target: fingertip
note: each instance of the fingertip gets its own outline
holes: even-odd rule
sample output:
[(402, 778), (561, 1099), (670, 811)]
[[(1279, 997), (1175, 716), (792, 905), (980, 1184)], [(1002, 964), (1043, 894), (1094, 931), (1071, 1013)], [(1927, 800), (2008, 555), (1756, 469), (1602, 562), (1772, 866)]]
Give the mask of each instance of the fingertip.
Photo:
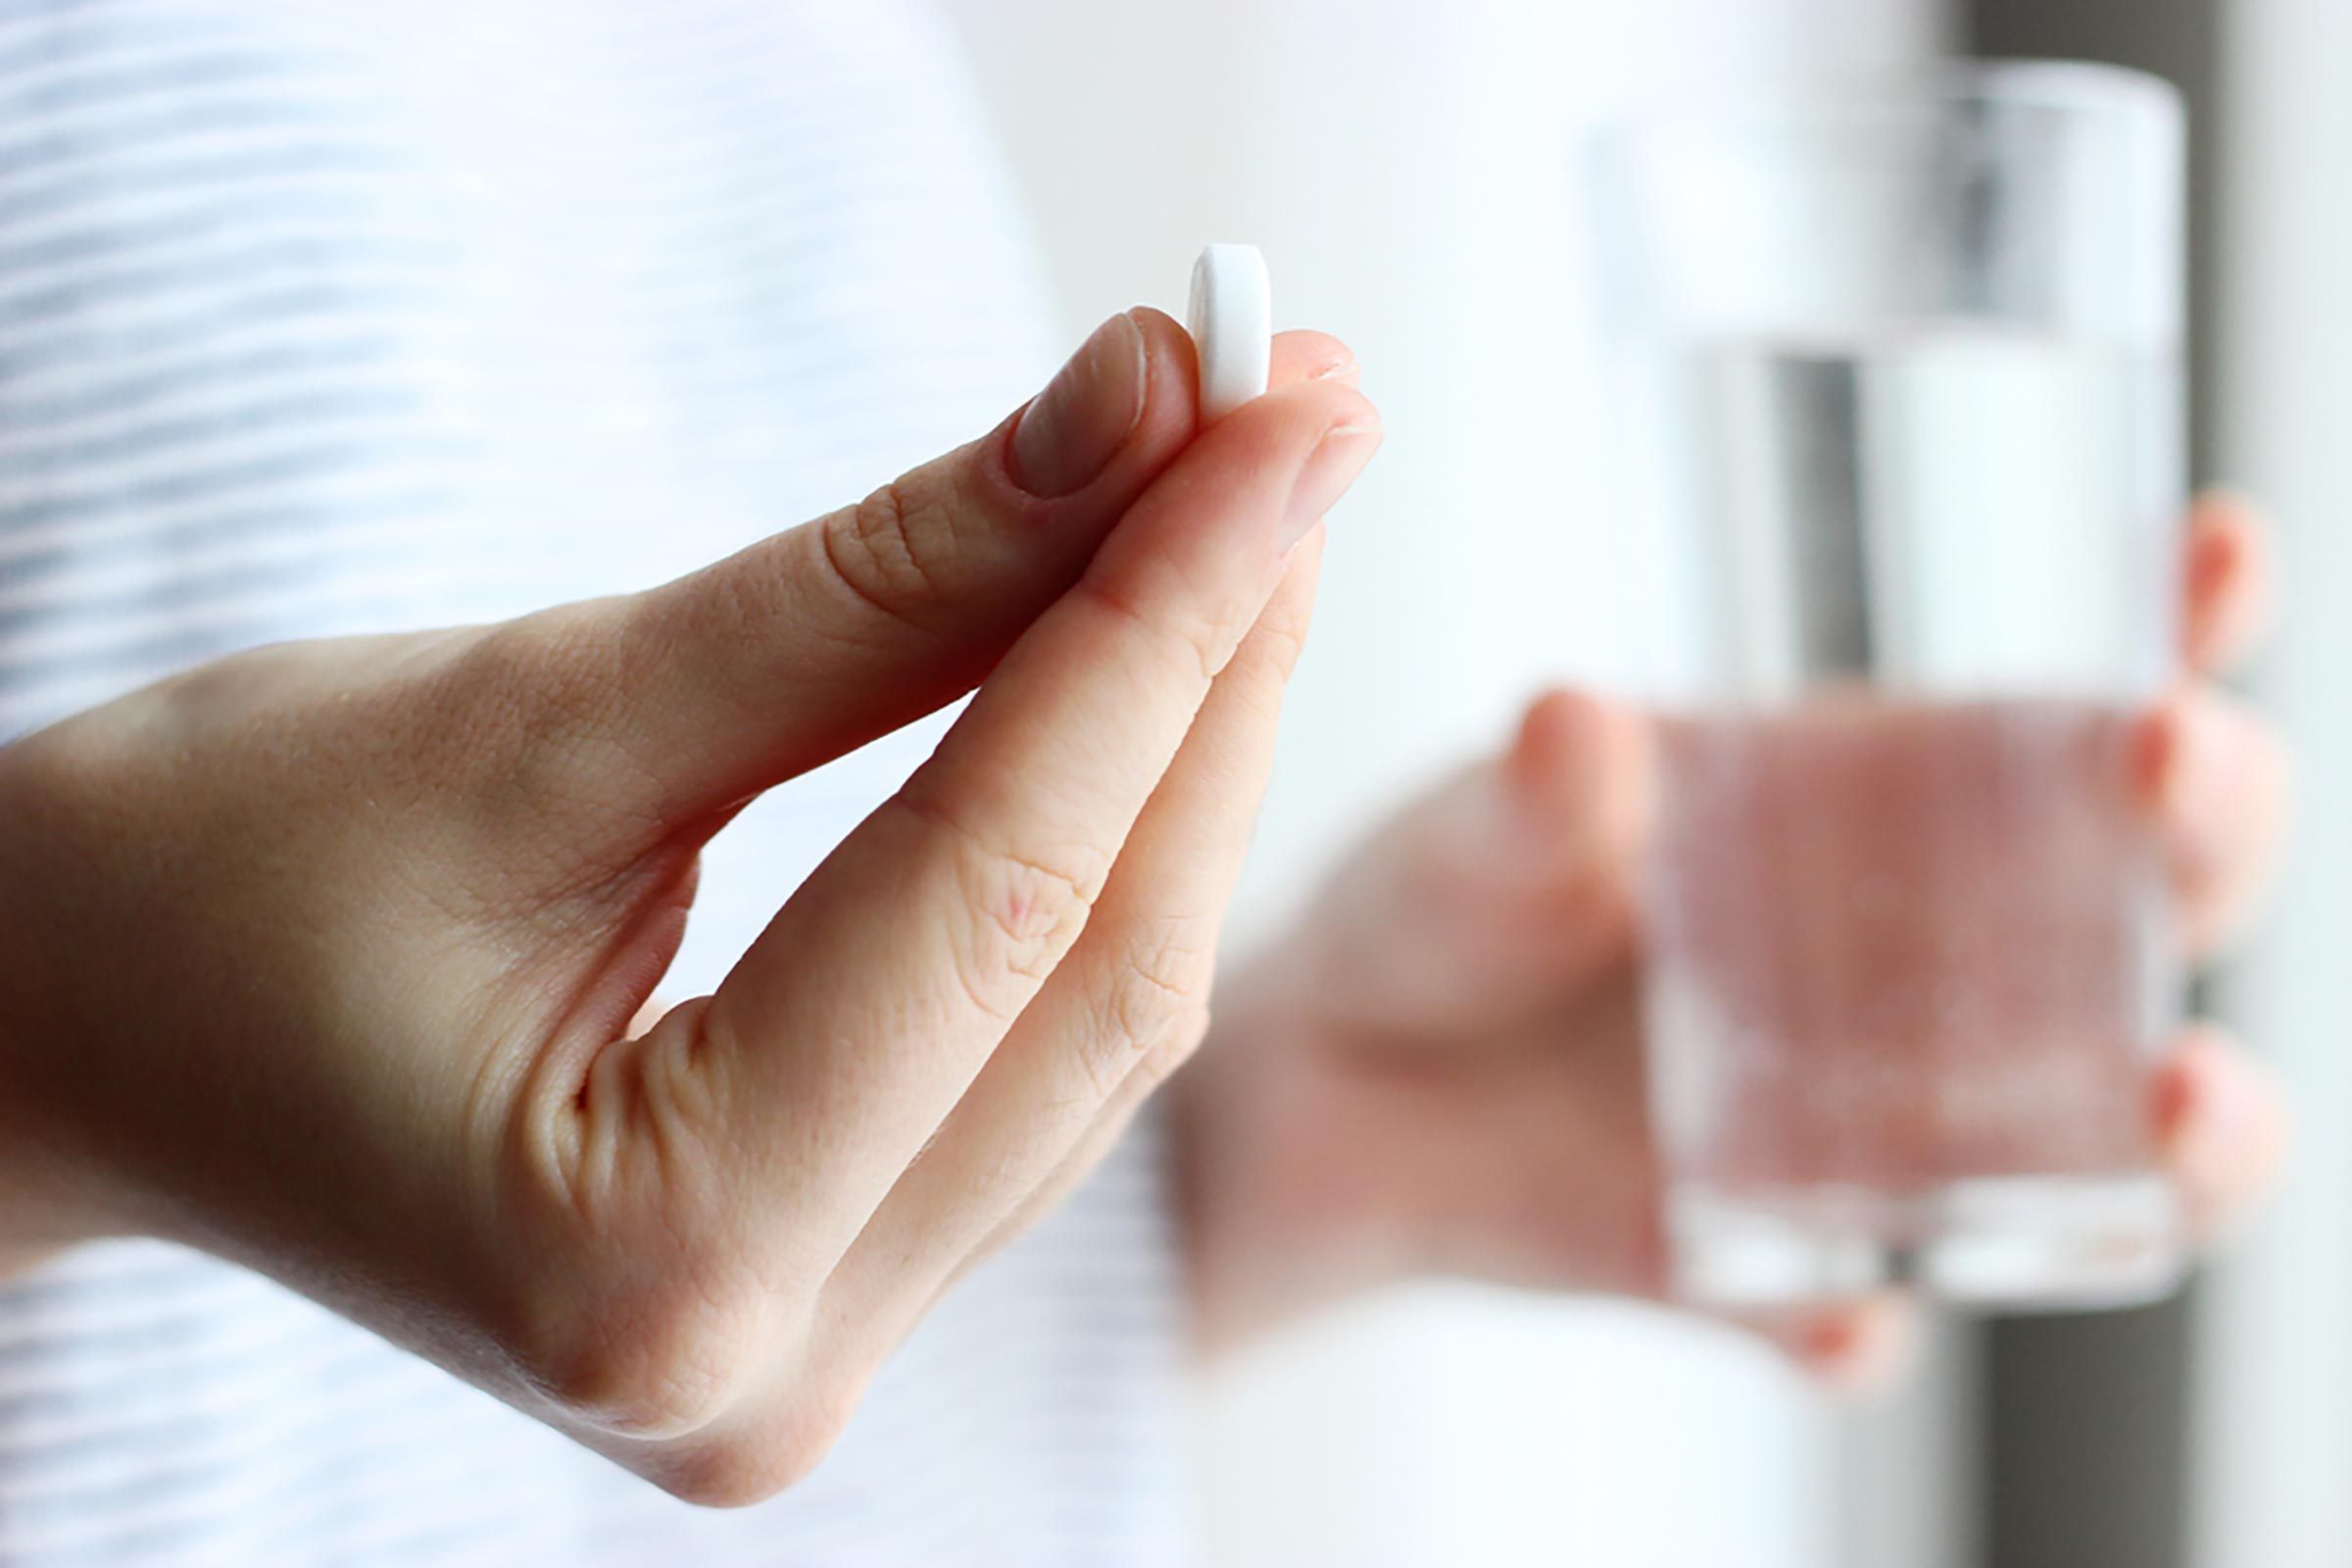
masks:
[(1537, 846), (1549, 845), (1577, 865), (1625, 865), (1646, 840), (1654, 807), (1647, 725), (1642, 716), (1573, 688), (1550, 688), (1528, 704), (1504, 752), (1500, 773), (1529, 856), (1545, 862)]
[(2290, 760), (2280, 737), (2257, 712), (2219, 689), (2193, 685), (2177, 692), (2134, 724), (2128, 746), (2131, 796), (2162, 839), (2184, 948), (2202, 954), (2236, 931), (2267, 886), (2293, 797)]
[[(1240, 409), (1204, 433), (1199, 447), (1230, 442), (1240, 450), (1294, 451), (1301, 441), (1308, 456), (1306, 474), (1314, 473), (1320, 459), (1335, 459), (1334, 466), (1346, 472), (1347, 483), (1321, 503), (1326, 508), (1338, 500), (1385, 439), (1384, 421), (1379, 408), (1352, 385), (1343, 381), (1298, 381), (1273, 390)], [(1353, 449), (1353, 464), (1338, 463), (1335, 458), (1345, 449)], [(1303, 505), (1295, 491), (1291, 502), (1294, 508)]]
[(2185, 693), (2175, 692), (2156, 707), (2132, 718), (2126, 735), (2125, 752), (2128, 790), (2132, 805), (2152, 821), (2161, 822), (2179, 796), (2190, 719)]
[(1841, 1398), (1861, 1400), (1880, 1395), (1899, 1382), (1916, 1360), (1919, 1332), (1917, 1304), (1900, 1293), (1886, 1291), (1778, 1315), (1734, 1319), (1765, 1337), (1817, 1386)]
[(1195, 347), (1187, 330), (1169, 315), (1152, 307), (1137, 306), (1126, 313), (1143, 337), (1148, 369), (1144, 411), (1139, 422), (1154, 447), (1164, 449), (1190, 438), (1199, 426), (1199, 368)]
[(2156, 1073), (2150, 1092), (2157, 1145), (2180, 1191), (2192, 1230), (2199, 1239), (2210, 1239), (2241, 1219), (2275, 1181), (2290, 1141), (2290, 1119), (2283, 1088), (2270, 1068), (2215, 1030), (2200, 1027), (2187, 1032)]
[(2211, 672), (2238, 663), (2258, 643), (2270, 622), (2275, 592), (2273, 530), (2259, 508), (2243, 497), (2225, 491), (2208, 491), (2192, 502), (2187, 534), (2182, 632), (2183, 656), (2192, 669)]
[(1275, 388), (1201, 430), (1167, 470), (1172, 493), (1200, 499), (1201, 492), (1259, 485), (1277, 471), (1302, 481), (1328, 438), (1345, 431), (1348, 440), (1363, 438), (1372, 442), (1362, 455), (1375, 451), (1382, 424), (1379, 410), (1355, 388), (1343, 383), (1310, 381)]
[(1802, 1364), (1821, 1386), (1843, 1398), (1865, 1399), (1890, 1389), (1904, 1377), (1917, 1357), (1918, 1310), (1910, 1300), (1890, 1294), (1868, 1298), (1841, 1314), (1823, 1319), (1802, 1348)]
[(2204, 818), (2223, 812), (2234, 815), (2254, 804), (2240, 797), (2251, 773), (2267, 774), (2283, 763), (2283, 753), (2267, 724), (2255, 711), (2218, 688), (2190, 683), (2178, 689), (2134, 722), (2127, 747), (2133, 798), (2156, 813), (2177, 834), (2210, 827)]
[(1004, 495), (1003, 505), (1013, 514), (1086, 515), (1106, 528), (1125, 499), (1152, 480), (1191, 442), (1199, 427), (1198, 370), (1190, 337), (1161, 311), (1139, 307), (1110, 317), (1092, 332), (1041, 392), (1006, 418), (993, 439), (959, 450), (945, 461), (978, 479), (978, 493)]
[[(1200, 370), (1198, 349), (1187, 329), (1166, 313), (1149, 306), (1137, 306), (1127, 313), (1145, 338), (1152, 378), (1145, 418), (1149, 421), (1156, 410), (1166, 425), (1179, 425), (1188, 436), (1199, 425)], [(1303, 383), (1328, 382), (1350, 389), (1358, 384), (1360, 368), (1349, 345), (1334, 335), (1311, 329), (1291, 329), (1276, 334), (1272, 341), (1268, 392)]]
[(1508, 750), (1506, 763), (1514, 782), (1532, 793), (1549, 795), (1579, 778), (1583, 763), (1599, 750), (1600, 704), (1586, 694), (1566, 688), (1554, 688), (1540, 694), (1525, 708)]
[(1331, 380), (1353, 386), (1361, 370), (1350, 348), (1337, 336), (1309, 329), (1292, 329), (1277, 334), (1273, 341), (1270, 385), (1278, 387), (1301, 381)]
[(2187, 1050), (2180, 1050), (2158, 1065), (2150, 1081), (2149, 1112), (2159, 1145), (2169, 1152), (2179, 1145), (2191, 1114), (2197, 1095), (2197, 1069), (2190, 1061)]

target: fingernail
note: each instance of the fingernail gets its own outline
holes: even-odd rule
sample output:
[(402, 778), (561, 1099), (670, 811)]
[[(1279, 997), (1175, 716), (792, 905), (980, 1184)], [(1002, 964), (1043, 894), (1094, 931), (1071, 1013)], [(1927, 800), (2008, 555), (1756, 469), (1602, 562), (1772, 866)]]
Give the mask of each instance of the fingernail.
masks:
[(2184, 806), (2199, 803), (2213, 781), (2213, 773), (2226, 762), (2230, 749), (2226, 714), (2214, 705), (2191, 698), (2179, 706), (2166, 792)]
[(2131, 744), (2131, 762), (2134, 791), (2142, 805), (2160, 816), (2179, 818), (2193, 813), (2209, 784), (2216, 762), (2227, 762), (2230, 742), (2221, 730), (2226, 718), (2193, 693), (2176, 697), (2140, 722)]
[(2192, 1112), (2196, 1109), (2197, 1089), (2193, 1079), (2193, 1069), (2183, 1060), (2177, 1058), (2163, 1064), (2156, 1072), (2151, 1086), (2150, 1110), (2159, 1143), (2168, 1149), (2177, 1148), (2188, 1132)]
[(1829, 1393), (1850, 1401), (1864, 1402), (1886, 1391), (1908, 1366), (1915, 1352), (1917, 1330), (1914, 1311), (1898, 1299), (1880, 1295), (1818, 1317), (1800, 1327), (1793, 1343), (1799, 1359)]
[(2180, 750), (2179, 721), (2173, 710), (2161, 709), (2136, 716), (2129, 727), (2124, 745), (2130, 804), (2154, 817), (2160, 816), (2167, 803)]
[(1148, 355), (1143, 334), (1131, 317), (1122, 313), (1101, 324), (1018, 417), (1009, 451), (1012, 477), (1027, 493), (1047, 500), (1074, 494), (1100, 475), (1139, 422), (1145, 399)]
[(1365, 467), (1380, 444), (1382, 432), (1378, 423), (1366, 421), (1338, 424), (1327, 430), (1296, 479), (1277, 540), (1277, 553), (1287, 553), (1320, 520)]
[(1309, 372), (1306, 378), (1311, 381), (1333, 380), (1351, 385), (1360, 381), (1360, 366), (1350, 353), (1341, 351), (1338, 357)]

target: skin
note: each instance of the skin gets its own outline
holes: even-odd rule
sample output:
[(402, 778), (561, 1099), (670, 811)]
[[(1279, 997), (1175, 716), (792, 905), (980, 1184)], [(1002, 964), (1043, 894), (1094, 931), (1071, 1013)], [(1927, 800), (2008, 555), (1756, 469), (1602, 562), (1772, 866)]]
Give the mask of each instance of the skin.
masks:
[[(826, 1452), (875, 1370), (953, 1280), (1033, 1216), (1201, 1038), (1216, 932), (1269, 762), (1282, 686), (1303, 639), (1326, 509), (1378, 447), (1378, 412), (1351, 386), (1294, 366), (1283, 387), (1200, 431), (1191, 343), (1165, 316), (1142, 311), (1108, 321), (1054, 385), (994, 432), (845, 509), (666, 586), (480, 628), (276, 647), (215, 662), (0, 750), (0, 909), (19, 910), (0, 974), (0, 1236), (21, 1255), (101, 1235), (160, 1235), (249, 1263), (435, 1360), (685, 1498), (745, 1503), (786, 1488)], [(683, 1001), (628, 1032), (678, 945), (702, 844), (747, 799), (978, 685), (937, 753), (799, 888), (712, 996)]]
[[(199, 668), (0, 749), (0, 909), (39, 911), (11, 927), (0, 976), (0, 1247), (22, 1259), (99, 1235), (156, 1235), (267, 1271), (689, 1499), (740, 1504), (784, 1489), (822, 1458), (874, 1372), (945, 1290), (1066, 1193), (1204, 1036), (1217, 934), (1270, 761), (1282, 687), (1304, 639), (1326, 509), (1370, 459), (1380, 428), (1336, 339), (1286, 333), (1270, 395), (1201, 431), (1190, 343), (1164, 316), (1139, 311), (1106, 323), (1049, 391), (985, 437), (850, 506), (669, 585), (486, 627), (269, 648)], [(1505, 890), (1561, 913), (1583, 964), (1521, 975), (1570, 1031), (1467, 1007), (1441, 984), (1394, 1041), (1270, 964), (1240, 989), (1216, 1056), (1180, 1106), (1204, 1322), (1222, 1336), (1329, 1294), (1426, 1267), (1640, 1290), (1630, 1213), (1646, 1178), (1623, 1083), (1631, 1037), (1601, 1021), (1632, 970), (1596, 825), (1617, 820), (1597, 707), (1562, 697), (1541, 703), (1506, 759), (1464, 776), (1345, 872), (1373, 886), (1441, 866), (1460, 872), (1446, 939), (1467, 950), (1493, 923), (1467, 905), (1499, 888), (1468, 841), (1527, 825), (1558, 853), (1543, 887)], [(978, 687), (936, 756), (799, 887), (714, 995), (648, 1008), (691, 906), (698, 852), (745, 799)], [(1279, 1151), (1316, 1148), (1315, 1116), (1444, 1159), (1490, 1111), (1492, 1153), (1444, 1193), (1399, 1193), (1353, 1154), (1303, 1180)], [(1346, 983), (1406, 926), (1396, 900), (1306, 927), (1317, 985)], [(1566, 1126), (1591, 1141), (1578, 1220), (1546, 1200)]]
[[(1399, 1278), (1436, 1273), (1660, 1299), (1666, 1291), (1658, 1163), (1645, 1117), (1632, 874), (1654, 809), (1644, 718), (1583, 693), (1553, 690), (1535, 699), (1500, 753), (1462, 769), (1368, 835), (1294, 930), (1230, 986), (1216, 1036), (1178, 1087), (1204, 1332), (1212, 1343), (1233, 1340), (1312, 1303)], [(2211, 683), (2256, 640), (2271, 596), (2266, 528), (2242, 501), (2203, 497), (2188, 519), (2180, 687), (2134, 729), (2118, 797), (2165, 845), (2178, 928), (2192, 960), (2209, 956), (2243, 925), (2272, 859), (2284, 813), (2285, 766), (2279, 744), (2258, 716)], [(2270, 1075), (2221, 1031), (2197, 1024), (2174, 1042), (2156, 1074), (2146, 1111), (2201, 1243), (2221, 1234), (2271, 1179), (2285, 1142), (2284, 1104)], [(1868, 1387), (1900, 1366), (1911, 1303), (1883, 1296), (1752, 1323), (1832, 1384)]]

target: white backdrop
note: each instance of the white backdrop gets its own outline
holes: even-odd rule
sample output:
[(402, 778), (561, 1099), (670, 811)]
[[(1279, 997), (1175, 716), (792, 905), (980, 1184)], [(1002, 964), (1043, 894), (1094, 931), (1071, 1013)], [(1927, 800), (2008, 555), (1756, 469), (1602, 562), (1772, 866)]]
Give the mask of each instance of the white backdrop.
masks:
[(2235, 0), (2225, 9), (2222, 357), (2215, 379), (2224, 471), (2264, 499), (2280, 516), (2287, 568), (2279, 635), (2258, 684), (2297, 748), (2302, 799), (2289, 862), (2265, 939), (2228, 986), (2230, 1012), (2286, 1075), (2301, 1129), (2281, 1197), (2212, 1284), (2200, 1322), (2198, 1557), (2204, 1568), (2339, 1568), (2352, 1561), (2352, 1056), (2345, 1040), (2352, 1008), (2352, 818), (2343, 808), (2352, 769), (2352, 629), (2342, 606), (2352, 582), (2352, 537), (2342, 519), (2352, 488), (2352, 447), (2344, 433), (2352, 397), (2352, 201), (2343, 173), (2352, 153), (2352, 104), (2342, 66), (2352, 48), (2352, 12), (2337, 0)]
[[(1260, 931), (1371, 812), (1468, 752), (1496, 742), (1518, 703), (1546, 678), (1605, 679), (1625, 669), (1622, 607), (1603, 571), (1607, 520), (1592, 483), (1566, 167), (1576, 127), (1610, 104), (1673, 76), (1904, 59), (1930, 46), (1932, 0), (1662, 0), (1654, 5), (1349, 0), (1202, 0), (1083, 5), (1064, 0), (956, 0), (1067, 308), (1069, 336), (1139, 297), (1178, 311), (1193, 251), (1206, 238), (1254, 240), (1268, 253), (1282, 323), (1322, 325), (1350, 339), (1388, 422), (1389, 444), (1334, 525), (1315, 638), (1292, 697), (1282, 760), (1244, 897), (1248, 923)], [(1203, 1392), (1195, 1433), (1207, 1557), (1216, 1564), (1645, 1564), (1715, 1568), (1821, 1568), (1834, 1562), (1934, 1568), (1960, 1546), (1949, 1484), (1950, 1405), (1930, 1394), (1855, 1436), (1763, 1353), (1730, 1336), (1629, 1307), (1524, 1300), (1435, 1289), (1303, 1326), (1224, 1369)]]

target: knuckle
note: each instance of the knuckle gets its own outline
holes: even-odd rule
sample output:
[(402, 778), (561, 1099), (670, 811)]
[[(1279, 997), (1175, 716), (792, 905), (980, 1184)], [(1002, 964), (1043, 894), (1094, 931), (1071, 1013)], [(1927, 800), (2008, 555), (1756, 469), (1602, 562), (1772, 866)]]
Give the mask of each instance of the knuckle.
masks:
[(565, 756), (604, 716), (611, 697), (592, 661), (581, 657), (580, 635), (563, 611), (552, 611), (494, 625), (469, 642), (454, 661), (452, 682), (457, 710), (465, 721), (459, 739), (476, 743), (494, 739), (500, 752)]
[(975, 883), (987, 925), (1001, 941), (1008, 956), (1023, 954), (1030, 949), (1063, 947), (1090, 915), (1100, 882), (1091, 874), (1019, 857), (1006, 851), (981, 853), (975, 862)]
[(934, 479), (912, 474), (884, 485), (856, 506), (828, 516), (818, 525), (824, 559), (834, 574), (853, 595), (881, 613), (918, 628), (927, 625), (937, 607), (952, 597), (957, 555), (953, 503)]
[(959, 946), (959, 969), (976, 1005), (1009, 1023), (1032, 989), (1043, 982), (1073, 945), (1091, 912), (1094, 895), (1085, 877), (1003, 852), (978, 852), (965, 869), (968, 907), (967, 936)]
[(618, 690), (595, 645), (597, 632), (580, 607), (561, 607), (488, 628), (457, 648), (430, 708), (434, 722), (415, 737), (418, 756), (445, 775), (468, 781), (464, 797), (495, 834), (520, 833), (535, 843), (548, 823), (570, 823), (611, 810), (621, 779), (641, 784), (647, 770), (630, 752), (627, 727), (617, 710)]
[(1084, 846), (1063, 847), (1049, 860), (990, 843), (944, 811), (907, 793), (898, 799), (944, 842), (959, 894), (959, 927), (953, 942), (956, 972), (972, 1005), (1008, 1024), (1035, 990), (1066, 955), (1085, 926), (1107, 876), (1110, 858)]
[(1108, 984), (1092, 1062), (1102, 1089), (1110, 1088), (1140, 1066), (1167, 1057), (1167, 1069), (1188, 1055), (1206, 1029), (1206, 998), (1213, 969), (1213, 938), (1204, 920), (1185, 918), (1159, 921), (1126, 947)]
[(1148, 612), (1128, 591), (1091, 570), (1081, 581), (1080, 589), (1103, 612), (1121, 621), (1159, 652), (1172, 664), (1204, 684), (1214, 679), (1230, 658), (1249, 622), (1250, 610), (1234, 602), (1231, 595), (1187, 589), (1179, 597), (1191, 607), (1175, 615)]
[(718, 678), (767, 667), (757, 655), (769, 644), (778, 618), (797, 612), (798, 588), (826, 564), (809, 560), (812, 535), (819, 541), (830, 517), (758, 540), (726, 558), (635, 601), (634, 646), (653, 648), (673, 647), (682, 634), (731, 656), (711, 661), (711, 673)]

